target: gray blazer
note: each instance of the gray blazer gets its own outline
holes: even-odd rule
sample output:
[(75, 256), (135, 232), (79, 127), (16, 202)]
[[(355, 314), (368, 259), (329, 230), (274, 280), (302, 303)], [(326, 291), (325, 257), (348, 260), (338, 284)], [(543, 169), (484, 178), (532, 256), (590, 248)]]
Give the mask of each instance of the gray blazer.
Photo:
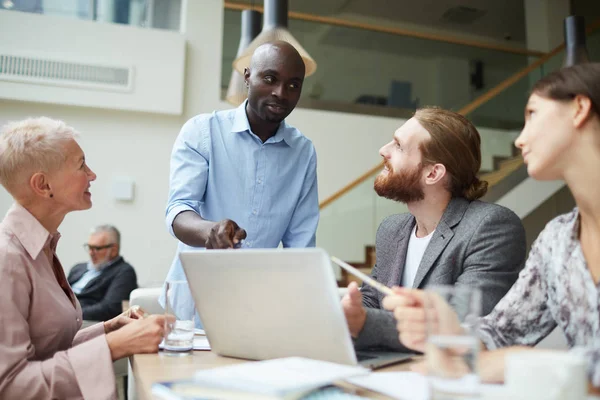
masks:
[[(413, 288), (423, 288), (429, 284), (453, 284), (481, 287), (483, 296), (482, 313), (487, 315), (515, 282), (526, 258), (526, 245), (525, 232), (519, 217), (510, 210), (499, 205), (476, 201), (470, 202), (463, 198), (453, 198), (444, 213), (425, 252), (416, 274)], [(376, 237), (376, 263), (371, 276), (389, 287), (401, 284), (410, 234), (416, 223), (415, 217), (407, 213), (389, 216), (379, 226)], [(363, 295), (363, 303), (367, 309), (366, 323), (355, 342), (357, 348), (381, 347), (399, 351), (408, 351), (399, 341), (396, 323), (391, 312), (382, 309), (381, 303), (384, 296), (370, 286), (363, 284), (361, 291)]]

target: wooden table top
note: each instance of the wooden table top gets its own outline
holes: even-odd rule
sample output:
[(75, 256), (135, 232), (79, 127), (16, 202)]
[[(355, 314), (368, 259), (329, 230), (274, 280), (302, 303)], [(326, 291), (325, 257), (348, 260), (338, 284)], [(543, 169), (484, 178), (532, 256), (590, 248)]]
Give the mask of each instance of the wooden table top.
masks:
[[(130, 357), (131, 364), (134, 376), (136, 389), (139, 400), (149, 400), (156, 398), (152, 396), (151, 387), (153, 383), (157, 382), (191, 378), (197, 370), (236, 364), (250, 361), (245, 360), (219, 356), (210, 351), (194, 351), (193, 355), (181, 357), (166, 355), (160, 351), (158, 354), (141, 354)], [(356, 389), (356, 394), (374, 399), (389, 399), (389, 397), (347, 384), (343, 384), (344, 387)], [(397, 364), (384, 368), (378, 369), (377, 372), (385, 372), (408, 371), (410, 367), (415, 361), (407, 361), (402, 363)]]

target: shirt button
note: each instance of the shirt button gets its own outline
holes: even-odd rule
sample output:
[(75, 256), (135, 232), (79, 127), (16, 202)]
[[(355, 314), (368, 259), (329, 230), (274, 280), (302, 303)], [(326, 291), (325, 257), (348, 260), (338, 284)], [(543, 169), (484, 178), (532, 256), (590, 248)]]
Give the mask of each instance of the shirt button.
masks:
[(81, 320), (78, 318), (76, 318), (76, 321), (79, 322)]
[(256, 215), (257, 214), (257, 210), (253, 210), (252, 213), (252, 214)]
[(261, 184), (262, 182), (261, 178), (260, 180), (259, 178), (257, 181), (258, 184)]

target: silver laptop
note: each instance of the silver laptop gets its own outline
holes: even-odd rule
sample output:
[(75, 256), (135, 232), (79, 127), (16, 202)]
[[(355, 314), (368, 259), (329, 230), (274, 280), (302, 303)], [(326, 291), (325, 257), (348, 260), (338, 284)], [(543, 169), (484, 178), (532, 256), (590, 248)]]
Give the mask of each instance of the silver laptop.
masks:
[(293, 356), (299, 356), (350, 365), (360, 364), (367, 367), (375, 368), (409, 359), (412, 354), (388, 352), (355, 352), (342, 308), (332, 267), (326, 252), (321, 249), (313, 249), (213, 250), (180, 253), (180, 259), (186, 274), (195, 303), (213, 351), (220, 355), (248, 359), (261, 360)]

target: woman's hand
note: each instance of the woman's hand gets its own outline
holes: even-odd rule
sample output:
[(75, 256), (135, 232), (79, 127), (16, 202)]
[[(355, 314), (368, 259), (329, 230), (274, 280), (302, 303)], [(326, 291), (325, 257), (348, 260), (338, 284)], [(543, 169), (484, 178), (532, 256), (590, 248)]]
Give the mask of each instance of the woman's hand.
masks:
[(146, 313), (140, 306), (134, 305), (124, 312), (120, 314), (112, 319), (104, 322), (104, 329), (106, 334), (115, 331), (128, 324), (138, 319), (144, 319), (147, 315)]
[(386, 296), (383, 300), (383, 305), (386, 310), (392, 311), (397, 323), (397, 327), (400, 342), (409, 349), (421, 352), (425, 352), (426, 341), (428, 334), (460, 335), (464, 333), (457, 315), (453, 308), (437, 293), (414, 289), (394, 287), (394, 295)]
[(154, 353), (158, 351), (158, 346), (164, 337), (165, 323), (166, 318), (175, 318), (162, 315), (153, 315), (146, 318), (137, 320), (132, 320), (120, 329), (107, 334), (106, 339), (111, 352), (112, 361), (135, 354), (144, 353)]
[(397, 329), (399, 333), (399, 339), (402, 344), (413, 351), (425, 352), (426, 331), (425, 306), (424, 294), (421, 290), (393, 287), (395, 295), (387, 296), (383, 299), (383, 307), (387, 310), (392, 311), (397, 323)]

